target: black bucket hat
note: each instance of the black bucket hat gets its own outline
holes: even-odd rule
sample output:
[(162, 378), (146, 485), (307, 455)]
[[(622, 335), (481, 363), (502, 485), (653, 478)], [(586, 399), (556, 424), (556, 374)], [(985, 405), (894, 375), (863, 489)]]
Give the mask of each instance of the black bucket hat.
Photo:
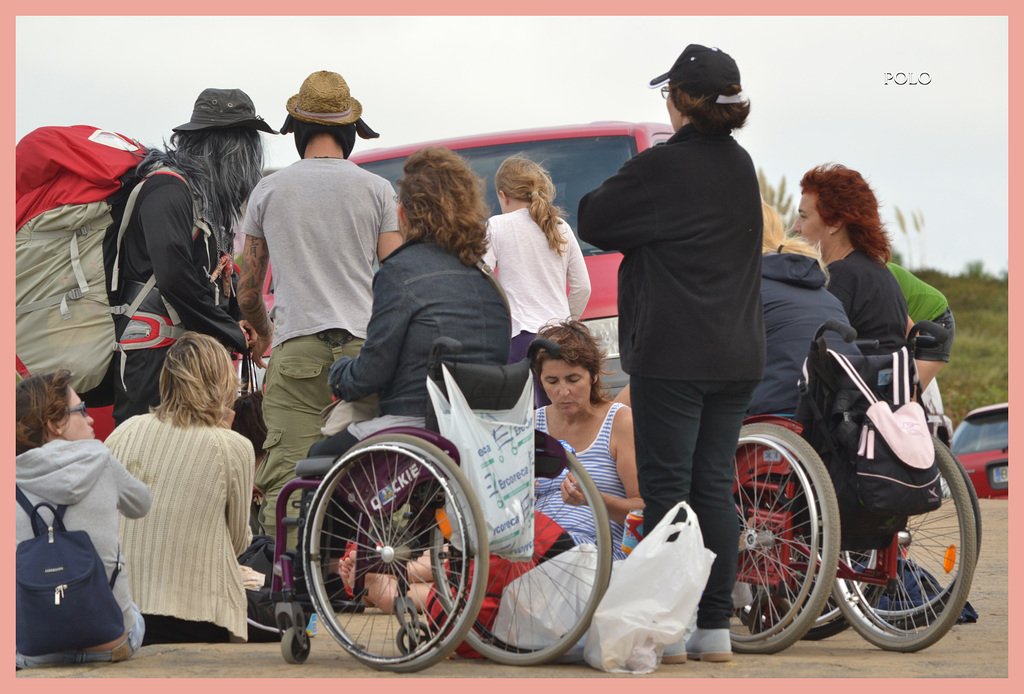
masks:
[(228, 89), (206, 88), (197, 99), (190, 121), (172, 129), (176, 132), (239, 127), (247, 127), (271, 134), (279, 134), (272, 127), (256, 114), (254, 104), (248, 95), (240, 89)]
[(732, 57), (717, 48), (710, 48), (696, 44), (689, 44), (677, 59), (669, 71), (651, 80), (649, 84), (650, 88), (656, 88), (670, 82), (692, 96), (701, 97), (719, 94), (731, 84), (741, 84), (738, 66)]

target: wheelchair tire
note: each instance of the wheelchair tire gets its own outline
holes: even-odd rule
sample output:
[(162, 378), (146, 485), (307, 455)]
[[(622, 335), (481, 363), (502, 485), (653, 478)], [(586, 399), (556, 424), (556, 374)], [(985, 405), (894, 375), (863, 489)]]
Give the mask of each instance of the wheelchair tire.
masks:
[[(938, 467), (944, 481), (943, 503), (938, 510), (910, 517), (907, 529), (898, 535), (902, 568), (888, 586), (871, 586), (852, 580), (836, 580), (835, 595), (846, 621), (869, 642), (885, 650), (912, 652), (924, 649), (940, 640), (958, 620), (967, 599), (978, 557), (980, 538), (975, 520), (977, 510), (961, 465), (943, 444), (935, 447)], [(922, 597), (914, 596), (921, 591), (925, 591)]]
[[(487, 535), (482, 512), (459, 466), (437, 446), (411, 435), (384, 434), (363, 440), (338, 459), (314, 493), (304, 531), (303, 560), (314, 606), (322, 627), (352, 656), (373, 669), (400, 672), (415, 672), (443, 660), (466, 637), (484, 597), (488, 564)], [(368, 574), (398, 576), (396, 586), (406, 579), (408, 565), (424, 552), (442, 544), (454, 534), (469, 542), (469, 560), (450, 564), (432, 551), (432, 572), (443, 575), (453, 609), (432, 617), (424, 605), (412, 606), (413, 601), (395, 601), (406, 605), (391, 613), (370, 605), (361, 612), (334, 609), (336, 604), (348, 604), (349, 596), (337, 573), (337, 562), (349, 548), (355, 547), (357, 581), (367, 580)]]
[(290, 664), (301, 664), (305, 662), (311, 650), (311, 644), (309, 636), (306, 632), (304, 627), (293, 627), (288, 628), (283, 634), (280, 642), (282, 655), (285, 661)]
[(819, 456), (799, 434), (780, 424), (760, 422), (744, 425), (741, 429), (735, 461), (735, 499), (741, 528), (737, 583), (748, 587), (734, 589), (734, 615), (730, 629), (733, 650), (740, 653), (773, 653), (783, 650), (802, 638), (822, 612), (830, 596), (837, 566), (840, 543), (839, 508), (829, 475)]
[[(592, 552), (591, 564), (584, 569), (574, 567), (571, 584), (583, 588), (577, 591), (562, 591), (557, 585), (553, 591), (550, 581), (542, 583), (535, 573), (517, 570), (515, 562), (491, 562), (489, 577), (490, 584), (501, 586), (507, 606), (513, 596), (507, 592), (514, 579), (519, 601), (532, 606), (531, 610), (507, 611), (500, 627), (494, 623), (484, 624), (479, 618), (467, 636), (468, 644), (487, 659), (504, 664), (522, 666), (543, 664), (559, 659), (583, 638), (609, 582), (613, 554), (611, 528), (605, 504), (595, 483), (574, 454), (567, 455), (567, 468), (576, 481), (594, 517), (596, 544), (576, 547), (579, 552)], [(538, 500), (535, 509), (558, 523), (569, 508), (555, 494)], [(533, 637), (540, 631), (540, 620), (553, 621), (555, 614), (563, 631), (559, 637), (548, 640)], [(558, 555), (546, 561), (550, 570), (565, 572), (569, 570), (558, 563)], [(570, 585), (570, 580), (559, 581), (556, 574), (550, 574), (556, 584)], [(572, 660), (583, 660), (580, 651), (568, 657)]]

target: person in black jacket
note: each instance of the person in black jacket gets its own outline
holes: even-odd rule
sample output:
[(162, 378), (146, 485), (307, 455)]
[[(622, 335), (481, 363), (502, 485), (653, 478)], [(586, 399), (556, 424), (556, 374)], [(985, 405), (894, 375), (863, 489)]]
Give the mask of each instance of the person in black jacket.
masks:
[(640, 490), (645, 502), (644, 526), (651, 528), (679, 501), (687, 500), (699, 518), (706, 546), (717, 554), (697, 615), (697, 631), (687, 643), (666, 649), (663, 662), (685, 662), (686, 655), (712, 661), (731, 660), (729, 629), (737, 558), (738, 524), (732, 496), (733, 462), (739, 431), (753, 390), (762, 377), (765, 361), (765, 335), (760, 296), (762, 217), (759, 185), (751, 157), (729, 134), (744, 124), (751, 106), (741, 94), (739, 70), (734, 60), (723, 51), (694, 44), (687, 47), (669, 72), (650, 81), (651, 88), (661, 86), (675, 134), (666, 142), (634, 156), (612, 177), (581, 200), (578, 216), (579, 237), (602, 249), (623, 251), (618, 288), (620, 351), (623, 369), (629, 373)]
[[(109, 278), (116, 265), (117, 283), (112, 285), (111, 306), (139, 302), (139, 312), (130, 319), (122, 315), (114, 318), (119, 355), (114, 358), (114, 419), (116, 425), (159, 404), (159, 375), (168, 347), (188, 329), (214, 337), (227, 348), (244, 354), (250, 341), (235, 300), (231, 284), (233, 232), (249, 193), (262, 176), (263, 148), (259, 132), (277, 134), (255, 111), (252, 101), (241, 89), (205, 89), (196, 100), (191, 121), (174, 128), (168, 149), (150, 149), (134, 171), (134, 178), (122, 188), (127, 193), (144, 180), (120, 245), (114, 233), (107, 233), (104, 252)], [(117, 232), (125, 207), (123, 201), (115, 206), (112, 231)], [(155, 277), (155, 288), (146, 284)]]

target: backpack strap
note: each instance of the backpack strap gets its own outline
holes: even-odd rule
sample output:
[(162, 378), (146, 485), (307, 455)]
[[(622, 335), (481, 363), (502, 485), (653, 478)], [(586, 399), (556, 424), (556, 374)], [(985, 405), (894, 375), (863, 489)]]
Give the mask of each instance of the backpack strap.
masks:
[[(139, 307), (156, 285), (155, 275), (151, 275), (133, 301), (129, 304), (122, 304), (110, 307), (111, 315), (126, 316), (130, 320), (139, 315), (148, 326), (157, 328), (147, 339), (128, 342), (115, 341), (113, 350), (120, 353), (120, 375), (123, 387), (127, 351), (152, 348), (177, 340), (185, 331), (181, 324), (181, 320), (176, 310), (161, 297), (161, 301), (171, 322), (169, 326), (160, 316), (139, 313)], [(175, 176), (188, 186), (183, 176), (167, 167), (163, 167), (152, 172), (136, 185), (129, 195), (118, 231), (116, 241), (116, 253), (111, 274), (111, 292), (116, 292), (119, 282), (120, 254), (123, 238), (132, 217), (137, 199), (144, 184), (154, 175), (167, 174)], [(193, 215), (194, 222), (193, 239), (204, 229), (199, 223), (194, 204)]]
[(847, 374), (859, 391), (863, 394), (870, 404), (874, 404), (878, 402), (878, 398), (874, 392), (870, 389), (859, 372), (854, 368), (846, 356), (829, 349), (828, 352)]
[(183, 176), (167, 167), (163, 167), (152, 172), (148, 175), (134, 187), (127, 200), (121, 223), (118, 230), (116, 241), (116, 253), (111, 278), (111, 292), (116, 291), (119, 280), (119, 262), (122, 239), (130, 221), (136, 201), (143, 185), (147, 181), (154, 175), (161, 174), (169, 174), (175, 176), (188, 185)]
[(909, 403), (911, 400), (912, 379), (910, 371), (910, 362), (908, 349), (905, 346), (893, 354), (893, 404), (897, 406)]
[[(55, 507), (47, 502), (41, 502), (33, 506), (27, 497), (20, 488), (16, 486), (16, 498), (18, 502), (29, 516), (32, 526), (34, 534), (37, 537), (48, 530), (51, 534), (55, 525), (60, 532), (65, 530), (63, 518), (68, 505), (60, 505)], [(44, 523), (44, 522), (38, 511), (44, 507), (50, 509), (54, 517), (50, 525), (43, 525), (41, 529), (37, 523)]]

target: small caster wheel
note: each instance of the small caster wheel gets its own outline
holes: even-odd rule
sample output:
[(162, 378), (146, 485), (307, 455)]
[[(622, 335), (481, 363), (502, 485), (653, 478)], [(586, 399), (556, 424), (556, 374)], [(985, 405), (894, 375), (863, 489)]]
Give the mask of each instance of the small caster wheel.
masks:
[(282, 655), (285, 661), (291, 664), (301, 664), (305, 662), (310, 652), (311, 646), (310, 640), (305, 628), (292, 626), (283, 632), (281, 643), (281, 649)]
[(414, 652), (421, 644), (429, 640), (431, 635), (425, 624), (421, 623), (416, 623), (412, 625), (407, 624), (402, 627), (398, 634), (398, 644), (399, 649), (402, 653), (407, 654)]

